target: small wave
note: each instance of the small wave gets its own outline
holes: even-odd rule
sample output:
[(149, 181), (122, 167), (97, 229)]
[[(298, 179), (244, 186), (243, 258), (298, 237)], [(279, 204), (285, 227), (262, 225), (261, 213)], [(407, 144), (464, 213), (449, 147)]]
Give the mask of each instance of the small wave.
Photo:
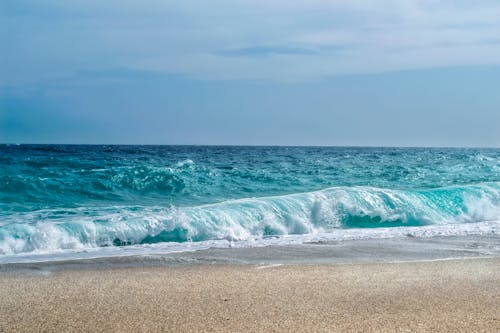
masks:
[(110, 246), (121, 246), (167, 242), (197, 242), (211, 240), (225, 240), (238, 241), (277, 235), (329, 233), (339, 229), (350, 229), (455, 224), (500, 220), (500, 183), (486, 183), (475, 185), (416, 191), (391, 190), (371, 187), (338, 187), (312, 192), (272, 197), (240, 199), (214, 204), (189, 207), (144, 207), (140, 206), (114, 207), (84, 207), (68, 209), (54, 209), (12, 214), (0, 218), (0, 253), (7, 254), (34, 252), (51, 252), (70, 249), (80, 249)]
[(196, 181), (202, 182), (211, 171), (200, 167), (196, 168), (194, 162), (190, 160), (182, 160), (172, 165), (160, 166), (143, 165), (137, 166), (124, 166), (105, 168), (92, 166), (73, 168), (67, 170), (44, 168), (39, 167), (36, 172), (24, 174), (6, 173), (0, 177), (0, 202), (15, 204), (19, 205), (24, 203), (28, 206), (50, 207), (54, 203), (68, 203), (77, 204), (99, 200), (103, 202), (125, 202), (145, 200), (155, 196), (168, 200), (181, 195), (186, 191), (191, 193), (201, 187)]

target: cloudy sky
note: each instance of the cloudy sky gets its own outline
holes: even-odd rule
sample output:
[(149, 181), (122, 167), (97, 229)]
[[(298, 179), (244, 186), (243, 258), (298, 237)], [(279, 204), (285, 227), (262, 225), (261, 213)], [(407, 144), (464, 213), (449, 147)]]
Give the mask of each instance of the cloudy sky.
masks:
[(0, 142), (78, 143), (347, 145), (434, 146), (500, 146), (500, 9), (499, 1), (365, 0), (253, 1), (217, 0), (213, 1), (109, 0), (2, 0), (0, 4)]

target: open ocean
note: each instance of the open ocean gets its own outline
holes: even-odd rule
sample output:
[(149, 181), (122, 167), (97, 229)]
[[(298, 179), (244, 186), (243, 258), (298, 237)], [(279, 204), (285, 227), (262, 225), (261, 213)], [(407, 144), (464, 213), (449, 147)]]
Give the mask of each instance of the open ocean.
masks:
[(94, 256), (194, 250), (211, 247), (246, 247), (276, 244), (300, 244), (305, 242), (379, 238), (481, 235), (499, 235), (500, 224), (500, 149), (369, 148), (339, 147), (272, 147), (192, 146), (27, 145), (0, 145), (0, 262), (46, 259), (63, 254), (70, 258), (89, 253)]

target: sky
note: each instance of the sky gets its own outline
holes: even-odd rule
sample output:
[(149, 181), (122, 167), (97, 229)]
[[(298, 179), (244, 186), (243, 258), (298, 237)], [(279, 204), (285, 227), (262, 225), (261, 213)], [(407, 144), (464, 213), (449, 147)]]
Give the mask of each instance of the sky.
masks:
[(210, 1), (128, 0), (1, 0), (0, 5), (0, 143), (180, 144), (412, 146), (463, 146), (500, 147), (500, 10), (500, 1), (372, 0), (311, 0), (307, 1), (219, 0)]

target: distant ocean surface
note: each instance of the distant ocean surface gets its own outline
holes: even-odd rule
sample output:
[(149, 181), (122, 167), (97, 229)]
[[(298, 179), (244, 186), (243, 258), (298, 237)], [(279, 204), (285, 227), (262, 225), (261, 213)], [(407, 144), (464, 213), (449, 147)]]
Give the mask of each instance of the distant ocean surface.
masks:
[(116, 249), (151, 249), (154, 243), (179, 251), (214, 245), (251, 246), (263, 244), (310, 241), (320, 239), (334, 240), (381, 237), (429, 236), (499, 234), (500, 225), (500, 149), (362, 148), (332, 147), (147, 146), (22, 145), (0, 145), (0, 257), (32, 256)]

